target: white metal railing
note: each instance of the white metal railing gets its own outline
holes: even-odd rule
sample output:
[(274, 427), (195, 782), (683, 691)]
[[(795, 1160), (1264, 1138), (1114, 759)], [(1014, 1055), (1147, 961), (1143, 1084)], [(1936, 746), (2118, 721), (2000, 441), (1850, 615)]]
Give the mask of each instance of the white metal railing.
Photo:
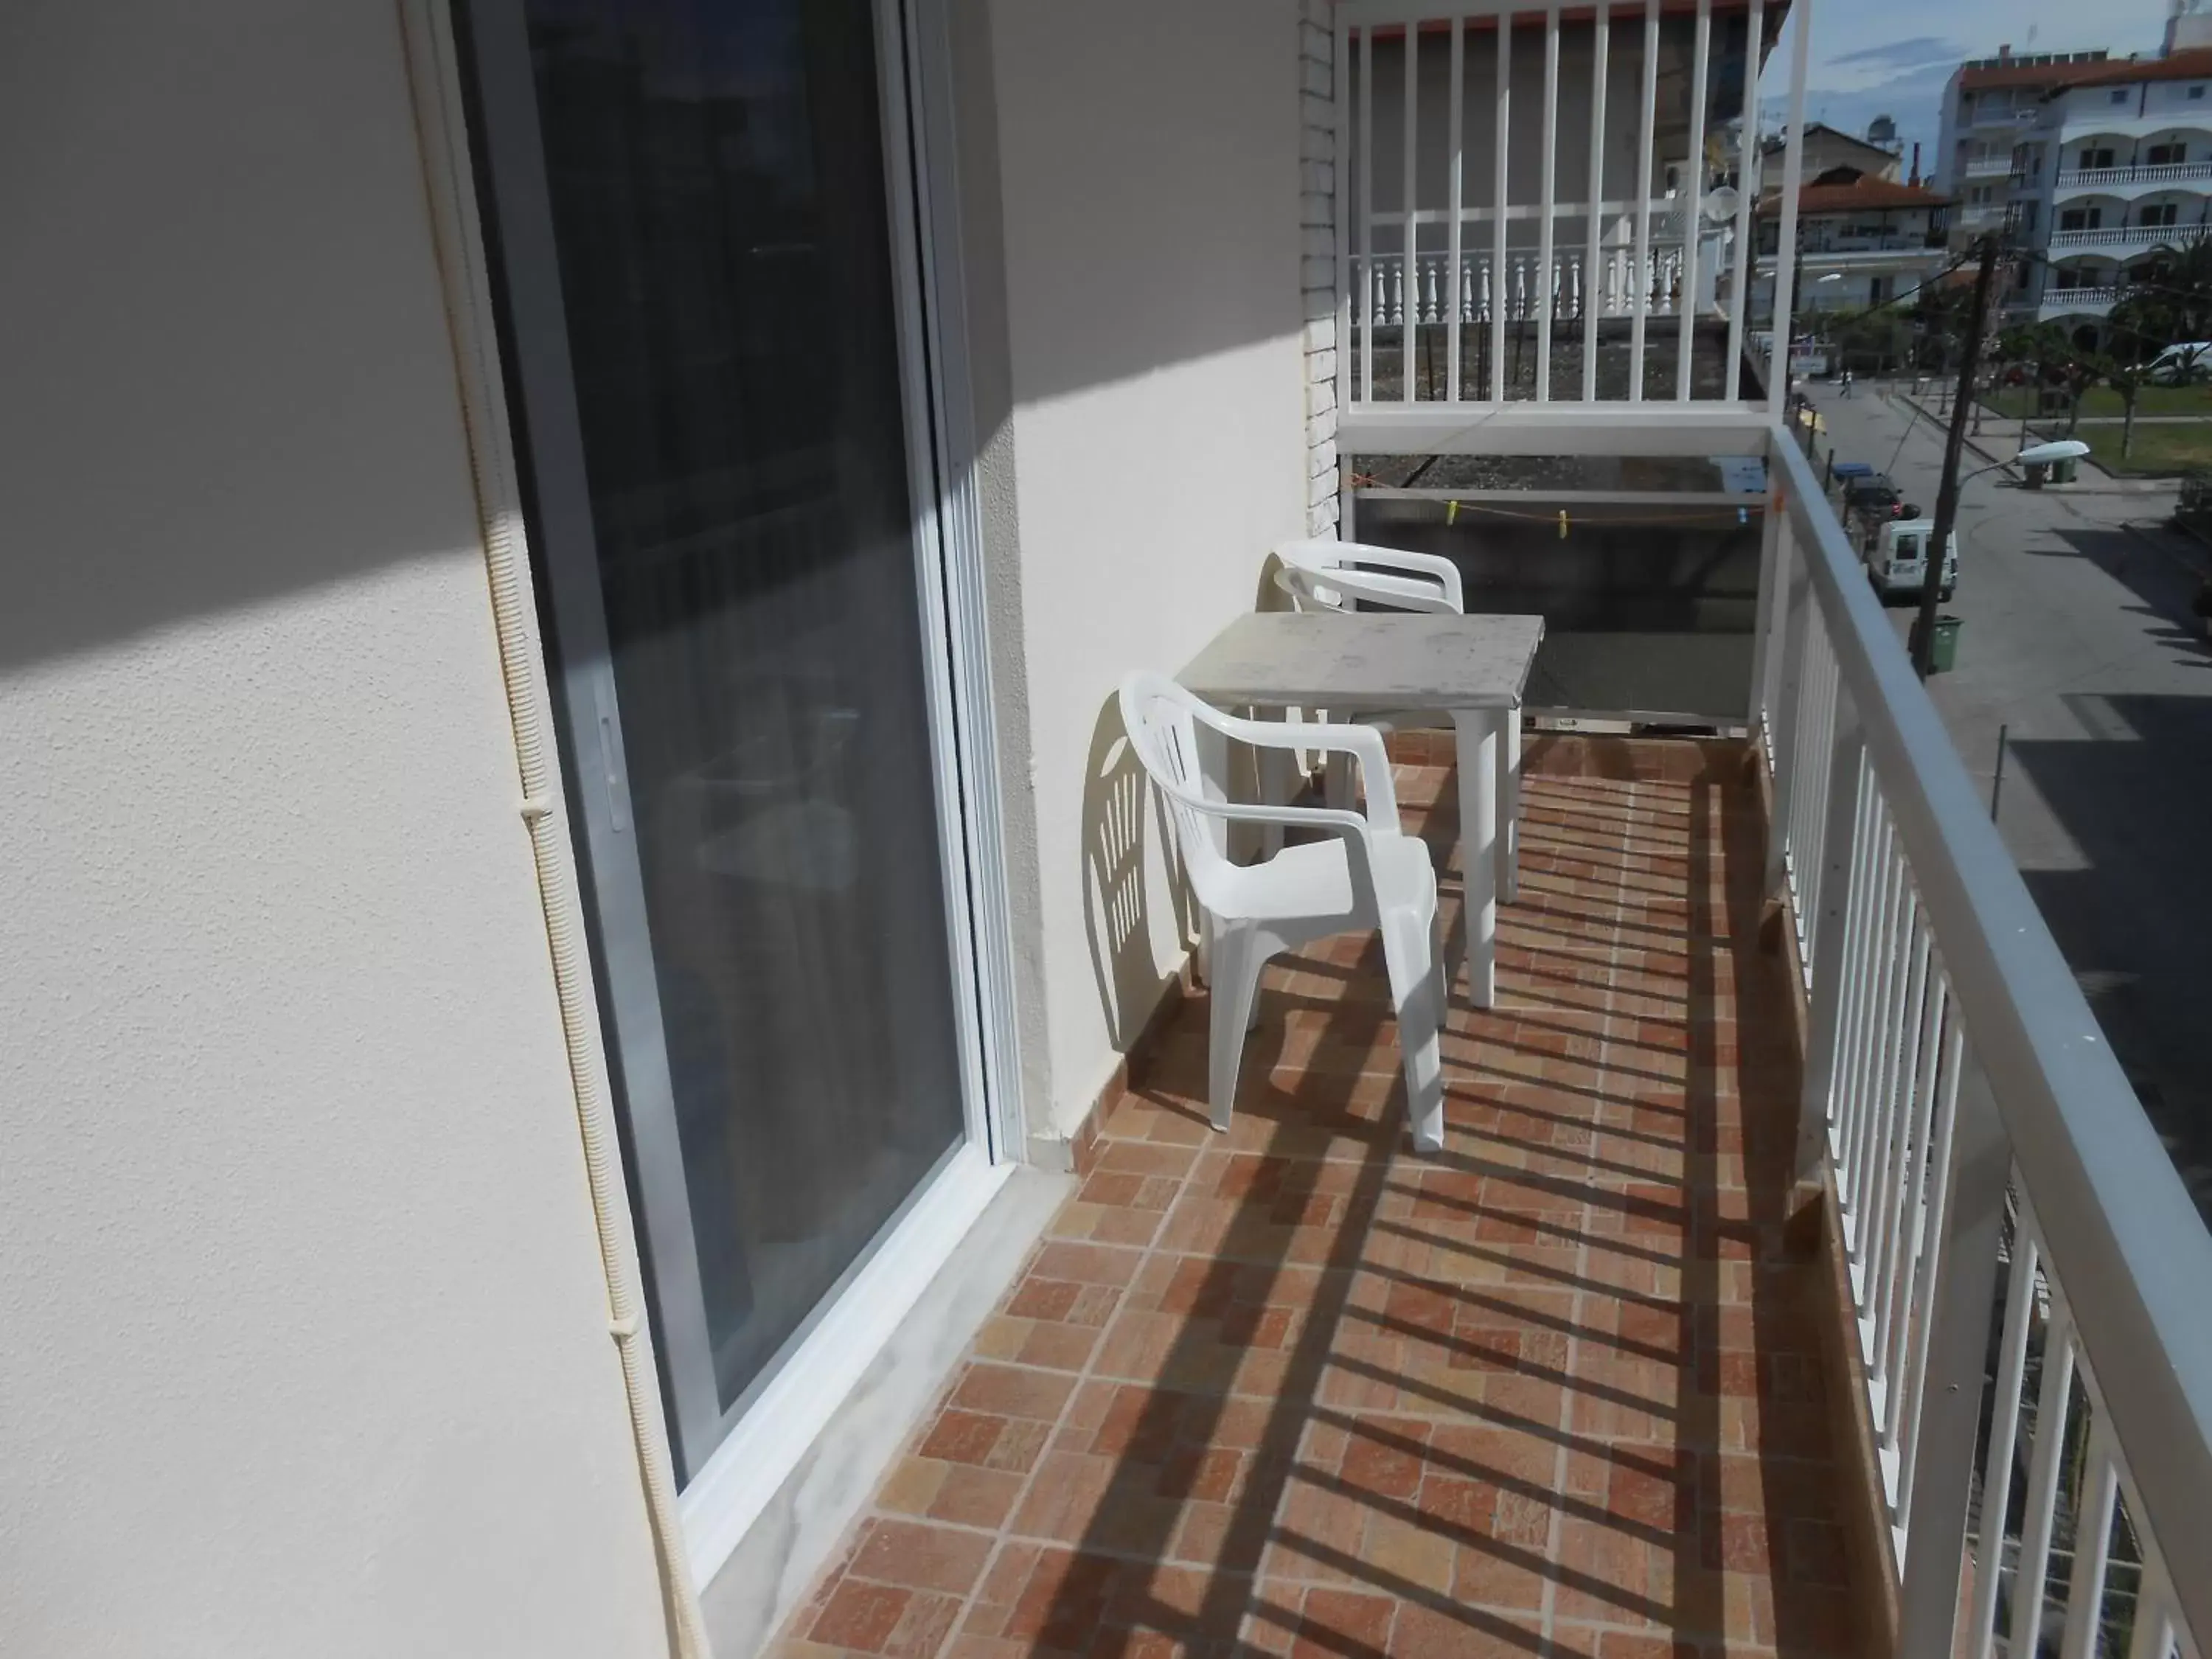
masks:
[[(1346, 407), (1598, 399), (1602, 377), (1610, 398), (1631, 402), (1738, 401), (1751, 287), (1747, 278), (1760, 160), (1755, 131), (1735, 135), (1745, 175), (1729, 210), (1711, 214), (1707, 115), (1714, 54), (1713, 0), (1697, 0), (1662, 20), (1665, 0), (1600, 0), (1587, 16), (1504, 0), (1340, 0), (1335, 9), (1335, 226), (1339, 404)], [(1778, 339), (1790, 337), (1807, 46), (1797, 31), (1781, 185), (1783, 248), (1771, 292)], [(1515, 52), (1542, 55), (1540, 109), (1513, 109)], [(1615, 29), (1633, 28), (1639, 40), (1632, 74), (1609, 86)], [(1589, 69), (1561, 86), (1562, 36), (1589, 42)], [(1664, 41), (1674, 106), (1686, 95), (1687, 121), (1669, 115), (1663, 138), (1658, 92)], [(1707, 336), (1708, 380), (1695, 373), (1699, 324), (1725, 325), (1725, 346)], [(1571, 179), (1562, 175), (1562, 131), (1588, 129)], [(1748, 0), (1748, 40), (1761, 40), (1765, 0)], [(1662, 193), (1670, 164), (1682, 182), (1679, 195)]]
[(2014, 170), (2014, 161), (2009, 153), (2001, 155), (1970, 158), (1964, 167), (1965, 177), (1983, 178), (1996, 176), (2008, 176)]
[[(1792, 915), (1811, 1011), (1800, 1143), (1800, 1172), (1832, 1175), (1899, 1589), (1899, 1653), (2033, 1656), (2048, 1620), (2063, 1658), (2199, 1659), (2212, 1614), (2212, 1244), (1910, 668), (1805, 458), (1777, 427), (1768, 447), (1781, 510), (1766, 540), (1753, 708), (1775, 788), (1769, 877)], [(1972, 1486), (1999, 1268), (2008, 1261), (1990, 1442), (1976, 1526)], [(2025, 1518), (2015, 1534), (2007, 1517), (2018, 1484)]]
[(2207, 228), (2200, 223), (2181, 224), (2119, 226), (2053, 231), (2049, 239), (2053, 248), (2095, 245), (2133, 246), (2177, 246), (2203, 234)]
[(2063, 170), (2056, 175), (2055, 185), (2058, 191), (2094, 191), (2118, 185), (2173, 183), (2212, 179), (2212, 160), (2191, 161)]

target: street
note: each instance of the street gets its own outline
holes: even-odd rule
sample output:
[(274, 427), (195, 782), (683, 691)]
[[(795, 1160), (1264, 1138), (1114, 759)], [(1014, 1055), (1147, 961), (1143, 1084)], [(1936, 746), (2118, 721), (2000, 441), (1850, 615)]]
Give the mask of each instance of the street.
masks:
[[(1964, 484), (1960, 516), (1960, 578), (1949, 612), (1964, 619), (1956, 672), (1930, 680), (1933, 698), (1986, 799), (1996, 778), (2001, 726), (2008, 732), (1997, 825), (2200, 1210), (2212, 1219), (2212, 1017), (2205, 963), (2212, 896), (2212, 656), (2190, 606), (2209, 562), (2204, 548), (2169, 525), (2174, 488), (2120, 485), (2099, 494), (2086, 467), (2081, 489), (2027, 491), (1997, 471)], [(1812, 392), (1842, 460), (1863, 460), (1891, 474), (1905, 497), (1933, 517), (1942, 455), (1942, 430), (1867, 385), (1850, 399), (1825, 385)], [(2019, 425), (1990, 416), (1978, 441), (1991, 458), (2016, 452)], [(1902, 640), (1913, 612), (1901, 601), (1891, 612)], [(1986, 463), (1968, 450), (1961, 475)]]

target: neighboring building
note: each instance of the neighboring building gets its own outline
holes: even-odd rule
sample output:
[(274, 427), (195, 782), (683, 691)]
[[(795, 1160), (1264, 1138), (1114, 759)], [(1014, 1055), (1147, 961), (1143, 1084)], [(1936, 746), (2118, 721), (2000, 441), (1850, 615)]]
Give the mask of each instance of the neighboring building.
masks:
[[(2212, 45), (2178, 44), (2158, 58), (2109, 61), (2072, 73), (2064, 85), (2047, 92), (2020, 136), (2021, 175), (2014, 186), (2014, 239), (2034, 257), (2021, 260), (2014, 304), (2040, 319), (2060, 321), (2086, 343), (2103, 342), (2102, 323), (2131, 273), (2205, 234), (2212, 224)], [(2186, 40), (2194, 31), (2169, 29), (2169, 40)], [(2195, 26), (2212, 20), (2185, 15), (2175, 23)]]
[(2015, 183), (2016, 153), (2024, 129), (2037, 122), (2045, 94), (2108, 61), (2106, 51), (2017, 54), (2003, 45), (1995, 57), (1964, 61), (1951, 76), (1945, 89), (1931, 183), (1958, 204), (1950, 222), (1954, 240), (2002, 227), (2018, 201), (2033, 198)]
[[(1902, 295), (1944, 267), (1947, 197), (1924, 187), (1854, 172), (1848, 167), (1831, 169), (1802, 188), (1798, 204), (1797, 310), (1802, 313), (1826, 310), (1856, 310), (1883, 305)], [(1764, 317), (1771, 307), (1771, 283), (1781, 228), (1778, 191), (1761, 200), (1758, 222), (1758, 276), (1753, 286), (1753, 314)]]
[[(1894, 180), (1899, 176), (1902, 148), (1896, 137), (1894, 123), (1881, 117), (1866, 138), (1856, 137), (1820, 122), (1806, 123), (1802, 136), (1802, 176), (1810, 180), (1844, 167), (1872, 179)], [(1787, 133), (1778, 133), (1764, 140), (1762, 149), (1768, 178), (1774, 177), (1787, 141)]]

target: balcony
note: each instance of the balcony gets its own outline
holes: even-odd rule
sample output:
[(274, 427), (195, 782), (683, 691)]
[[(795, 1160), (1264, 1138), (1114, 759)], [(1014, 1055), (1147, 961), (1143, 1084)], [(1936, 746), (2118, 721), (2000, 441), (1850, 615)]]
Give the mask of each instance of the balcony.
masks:
[(2101, 246), (2124, 248), (2179, 247), (2205, 234), (2206, 227), (2197, 223), (2185, 224), (2118, 226), (2053, 231), (2049, 240), (2051, 249), (2075, 252)]
[[(1534, 738), (1522, 763), (1518, 896), (1501, 908), (1498, 1005), (1453, 1010), (1445, 1039), (1447, 1145), (1426, 1160), (1407, 1151), (1390, 1006), (1373, 942), (1355, 937), (1279, 960), (1268, 976), (1232, 1129), (1208, 1128), (1203, 993), (1190, 992), (1138, 1055), (1076, 1191), (787, 1634), (790, 1651), (1406, 1653), (1682, 1651), (1987, 1653), (1992, 1632), (2039, 1627), (2065, 1651), (2188, 1656), (2212, 1622), (2212, 1243), (2143, 1119), (1800, 453), (1776, 426), (1717, 403), (1701, 410), (1571, 411), (1576, 455), (1763, 454), (1771, 478), (1743, 739)], [(1449, 751), (1416, 735), (1396, 740), (1401, 807), (1438, 858), (1450, 940), (1460, 884)], [(1528, 457), (1569, 430), (1489, 410), (1492, 448)]]
[(2212, 159), (2166, 164), (2131, 166), (2091, 169), (2077, 168), (2058, 172), (2055, 179), (2055, 195), (2061, 196), (2182, 185), (2203, 186), (2203, 181), (2212, 180)]
[(2038, 303), (2037, 313), (2039, 319), (2081, 315), (2101, 316), (2106, 313), (2124, 291), (2119, 285), (2087, 285), (2073, 287), (2046, 289)]
[(1969, 179), (1985, 179), (2013, 176), (2014, 167), (2011, 155), (2005, 155), (1972, 158), (1966, 162), (1964, 168), (1964, 176)]

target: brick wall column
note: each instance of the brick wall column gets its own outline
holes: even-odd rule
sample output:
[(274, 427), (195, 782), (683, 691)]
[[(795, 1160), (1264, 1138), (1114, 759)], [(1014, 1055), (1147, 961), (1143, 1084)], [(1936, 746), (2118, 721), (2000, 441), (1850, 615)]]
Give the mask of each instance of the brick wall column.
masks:
[(1338, 347), (1334, 228), (1337, 202), (1333, 0), (1299, 0), (1301, 106), (1300, 280), (1304, 319), (1309, 535), (1334, 538), (1340, 520), (1335, 381)]

